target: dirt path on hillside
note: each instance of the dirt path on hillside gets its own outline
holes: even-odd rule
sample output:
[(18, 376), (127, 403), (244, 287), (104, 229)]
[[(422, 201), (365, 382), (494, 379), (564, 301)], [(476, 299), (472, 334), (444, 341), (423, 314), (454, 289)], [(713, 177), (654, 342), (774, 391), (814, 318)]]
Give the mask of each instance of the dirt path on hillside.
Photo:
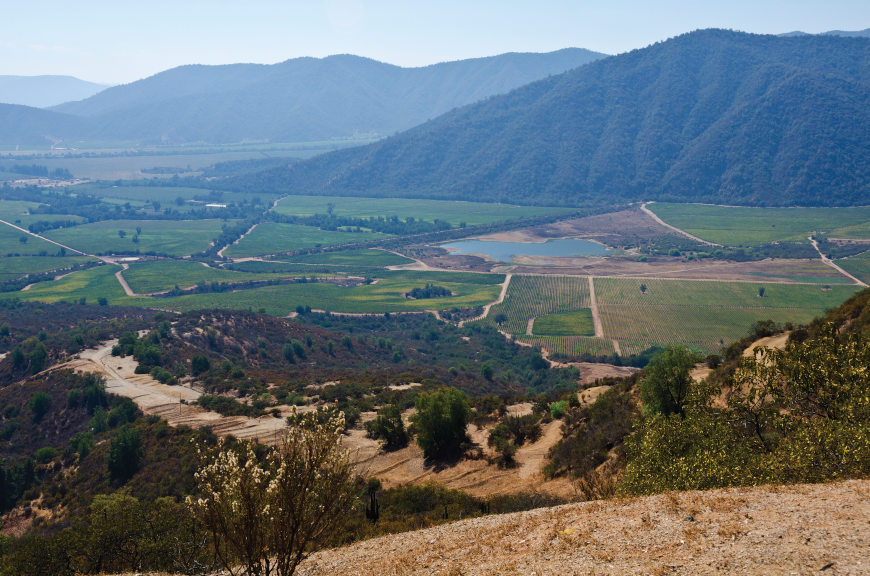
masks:
[(548, 575), (713, 575), (868, 574), (870, 570), (870, 479), (826, 484), (764, 487), (661, 494), (650, 497), (588, 502), (511, 514), (486, 516), (418, 531), (391, 535), (313, 554), (298, 569), (299, 576), (434, 575), (487, 576), (497, 574)]
[(868, 285), (842, 268), (822, 253), (818, 245), (818, 242), (812, 237), (808, 238), (818, 253), (823, 263), (837, 271), (851, 280), (855, 284), (864, 287), (868, 287)]
[(665, 222), (653, 212), (647, 208), (647, 202), (641, 204), (640, 209), (646, 214), (655, 220), (659, 224), (680, 235), (706, 245), (720, 247), (723, 245), (704, 240), (685, 231)]
[(232, 435), (238, 438), (257, 439), (264, 443), (275, 442), (277, 432), (285, 427), (285, 419), (271, 416), (252, 418), (238, 416), (228, 417), (204, 409), (194, 404), (201, 394), (198, 389), (181, 385), (171, 386), (159, 383), (147, 374), (135, 374), (136, 362), (132, 357), (121, 358), (111, 355), (111, 350), (118, 340), (112, 340), (95, 349), (89, 349), (79, 353), (78, 358), (58, 367), (72, 369), (82, 372), (98, 372), (106, 378), (106, 389), (109, 393), (130, 398), (147, 414), (155, 414), (166, 420), (171, 426), (211, 427), (216, 434), (223, 436)]
[[(424, 481), (431, 479), (450, 487), (465, 490), (480, 496), (529, 490), (538, 490), (569, 498), (574, 492), (566, 480), (547, 481), (541, 473), (548, 451), (561, 437), (561, 420), (545, 424), (541, 440), (520, 448), (516, 456), (518, 468), (502, 469), (488, 463), (485, 458), (463, 460), (454, 466), (434, 467), (425, 465), (421, 449), (414, 443), (401, 450), (387, 453), (381, 451), (379, 442), (368, 437), (362, 428), (351, 429), (342, 439), (342, 446), (353, 454), (360, 472), (367, 475), (376, 475), (388, 487)], [(256, 419), (241, 416), (227, 417), (204, 409), (194, 404), (203, 392), (189, 385), (171, 386), (159, 383), (147, 374), (134, 374), (137, 363), (133, 358), (112, 356), (111, 350), (118, 340), (113, 340), (98, 347), (81, 352), (78, 357), (57, 368), (70, 368), (80, 372), (96, 372), (105, 376), (107, 392), (132, 399), (144, 413), (160, 416), (171, 426), (209, 427), (219, 436), (232, 435), (236, 438), (254, 440), (268, 444), (274, 443), (286, 425), (286, 417), (293, 409), (282, 406), (281, 417), (265, 416)], [(486, 445), (489, 429), (469, 426), (468, 434), (481, 448), (484, 455), (494, 456)], [(374, 413), (365, 413), (363, 420), (374, 418)], [(315, 409), (310, 406), (300, 410)]]

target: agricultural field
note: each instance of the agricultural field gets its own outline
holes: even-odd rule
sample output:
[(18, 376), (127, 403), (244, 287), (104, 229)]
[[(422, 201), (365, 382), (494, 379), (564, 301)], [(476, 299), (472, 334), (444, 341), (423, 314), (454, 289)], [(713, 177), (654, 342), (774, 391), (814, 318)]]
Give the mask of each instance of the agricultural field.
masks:
[(224, 269), (242, 272), (248, 272), (260, 274), (276, 274), (302, 276), (320, 275), (369, 277), (380, 276), (385, 271), (383, 267), (375, 266), (322, 264), (289, 262), (281, 260), (244, 260), (223, 265)]
[[(615, 353), (612, 341), (595, 337), (590, 307), (589, 281), (587, 277), (513, 275), (503, 303), (492, 306), (487, 317), (478, 322), (496, 326), (496, 320), (501, 320), (499, 328), (521, 342), (545, 348), (549, 353), (570, 356), (589, 354), (596, 356), (609, 356)], [(529, 320), (535, 318), (531, 335), (527, 334)]]
[(14, 223), (20, 218), (29, 214), (31, 210), (35, 209), (41, 205), (36, 202), (13, 200), (4, 200), (0, 200), (0, 219)]
[(514, 275), (503, 302), (492, 307), (486, 321), (491, 322), (501, 314), (506, 318), (501, 324), (501, 329), (511, 334), (518, 335), (526, 334), (529, 319), (558, 313), (575, 311), (590, 307), (589, 282), (586, 277), (554, 276), (520, 276)]
[(72, 256), (21, 256), (19, 257), (0, 257), (0, 281), (19, 278), (27, 274), (37, 274), (56, 270), (60, 270), (77, 264), (81, 264), (94, 260), (88, 257)]
[(483, 224), (529, 217), (575, 212), (574, 209), (554, 207), (528, 207), (503, 204), (413, 199), (310, 196), (289, 196), (282, 199), (275, 208), (276, 212), (287, 215), (306, 216), (317, 214), (327, 214), (331, 205), (334, 216), (362, 218), (382, 217), (387, 218), (396, 217), (401, 220), (412, 218), (431, 222), (435, 220), (445, 221), (453, 226)]
[(208, 220), (108, 220), (67, 228), (48, 231), (43, 236), (90, 254), (125, 253), (153, 253), (174, 256), (183, 256), (200, 252), (209, 248), (211, 241), (221, 233), (223, 221), (215, 219)]
[(574, 335), (576, 336), (517, 336), (518, 341), (543, 348), (550, 354), (558, 355), (566, 357), (574, 357), (588, 355), (598, 357), (615, 355), (613, 341), (609, 339)]
[(61, 247), (21, 231), (10, 226), (0, 224), (0, 255), (11, 256), (35, 256), (54, 255), (59, 253), (62, 249)]
[(40, 283), (33, 286), (28, 291), (0, 293), (0, 298), (7, 299), (19, 299), (23, 301), (41, 301), (45, 302), (74, 301), (79, 301), (84, 298), (89, 303), (97, 303), (100, 298), (105, 298), (107, 303), (116, 305), (135, 304), (133, 300), (127, 297), (114, 275), (117, 271), (122, 270), (121, 266), (111, 265), (103, 265), (86, 270), (76, 272), (65, 276), (58, 280)]
[(202, 207), (207, 203), (249, 203), (255, 200), (264, 209), (274, 201), (277, 195), (265, 193), (255, 195), (222, 191), (215, 191), (199, 188), (163, 186), (150, 186), (122, 183), (84, 183), (71, 188), (73, 192), (96, 196), (109, 203), (122, 203), (129, 202), (133, 205), (143, 206), (149, 203), (157, 202), (160, 209), (170, 208), (177, 211), (184, 211)]
[(587, 308), (578, 310), (545, 315), (536, 318), (533, 324), (532, 334), (538, 336), (594, 336), (594, 325), (591, 310)]
[(721, 346), (744, 336), (756, 321), (769, 319), (779, 323), (806, 323), (826, 310), (839, 304), (860, 288), (853, 285), (816, 285), (733, 283), (722, 282), (595, 278), (596, 295), (605, 336), (619, 341), (623, 354), (635, 353), (657, 344), (682, 343), (691, 345), (706, 353), (718, 351)]
[(368, 249), (348, 250), (299, 255), (288, 258), (289, 262), (308, 264), (322, 264), (340, 266), (386, 267), (408, 264), (414, 261), (400, 255), (382, 250)]
[[(297, 305), (336, 312), (374, 314), (445, 309), (486, 304), (496, 299), (505, 276), (494, 274), (473, 274), (426, 272), (385, 271), (376, 283), (349, 286), (326, 282), (304, 282), (241, 289), (233, 291), (201, 293), (168, 297), (127, 296), (114, 276), (121, 266), (108, 265), (70, 274), (58, 280), (41, 283), (24, 292), (2, 293), (0, 297), (52, 302), (61, 301), (77, 301), (84, 297), (89, 303), (104, 297), (110, 305), (131, 305), (182, 311), (213, 308), (263, 311), (269, 314), (283, 316), (295, 312)], [(404, 295), (414, 288), (423, 287), (428, 283), (445, 287), (452, 292), (453, 296), (414, 300)]]
[(866, 283), (870, 284), (870, 251), (857, 255), (837, 260), (836, 263), (845, 270)]
[(128, 269), (123, 272), (123, 276), (134, 293), (143, 294), (169, 290), (175, 287), (185, 288), (201, 283), (208, 283), (219, 282), (228, 283), (276, 279), (289, 277), (287, 274), (276, 274), (250, 273), (228, 270), (206, 266), (201, 263), (183, 260), (159, 260), (131, 264)]
[(812, 234), (822, 234), (835, 238), (870, 238), (870, 207), (828, 208), (763, 208), (712, 206), (708, 205), (660, 203), (649, 203), (648, 208), (667, 223), (705, 240), (728, 246), (752, 246), (781, 241), (804, 241)]
[(237, 243), (226, 249), (223, 254), (228, 257), (234, 258), (257, 257), (338, 245), (370, 241), (388, 237), (388, 235), (374, 232), (358, 232), (321, 230), (311, 226), (270, 222), (265, 222), (256, 226), (252, 232), (246, 235)]
[[(376, 313), (431, 310), (483, 305), (495, 300), (500, 290), (501, 275), (396, 272), (384, 274), (377, 283), (353, 287), (343, 286), (331, 283), (303, 283), (268, 286), (229, 293), (199, 294), (161, 300), (161, 307), (183, 310), (205, 308), (264, 309), (267, 314), (285, 315), (294, 311), (299, 305), (333, 312), (356, 313)], [(405, 294), (414, 288), (423, 287), (428, 283), (434, 283), (452, 291), (454, 296), (416, 300), (407, 298)]]

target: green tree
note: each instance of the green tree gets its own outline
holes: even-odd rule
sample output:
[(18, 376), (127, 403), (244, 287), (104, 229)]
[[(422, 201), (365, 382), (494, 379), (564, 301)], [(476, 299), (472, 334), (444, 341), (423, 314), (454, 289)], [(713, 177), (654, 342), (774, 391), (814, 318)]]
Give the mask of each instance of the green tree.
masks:
[(194, 376), (204, 373), (210, 369), (210, 362), (207, 356), (201, 355), (194, 355), (191, 360), (191, 371)]
[(31, 352), (29, 356), (31, 372), (35, 374), (43, 370), (45, 367), (48, 355), (47, 349), (42, 342), (38, 342)]
[(33, 420), (36, 422), (40, 421), (45, 415), (51, 407), (52, 399), (50, 395), (42, 391), (38, 391), (32, 395), (29, 402), (29, 406), (33, 414)]
[(640, 385), (641, 399), (644, 405), (644, 411), (648, 414), (662, 413), (666, 415), (675, 414), (684, 415), (685, 404), (692, 382), (691, 371), (697, 363), (703, 360), (700, 355), (682, 346), (670, 346), (655, 357), (645, 370)]
[(401, 409), (398, 405), (392, 404), (388, 404), (380, 409), (376, 418), (370, 422), (366, 426), (370, 436), (384, 441), (384, 449), (389, 451), (404, 448), (408, 443), (409, 437), (404, 425)]
[(111, 479), (115, 481), (125, 482), (137, 472), (144, 454), (139, 431), (126, 425), (120, 428), (111, 442), (106, 457), (108, 471)]
[(419, 395), (415, 402), (417, 412), (412, 418), (417, 434), (417, 442), (423, 450), (425, 458), (440, 460), (458, 457), (462, 452), (462, 444), (468, 440), (466, 429), (471, 412), (465, 393), (451, 387)]

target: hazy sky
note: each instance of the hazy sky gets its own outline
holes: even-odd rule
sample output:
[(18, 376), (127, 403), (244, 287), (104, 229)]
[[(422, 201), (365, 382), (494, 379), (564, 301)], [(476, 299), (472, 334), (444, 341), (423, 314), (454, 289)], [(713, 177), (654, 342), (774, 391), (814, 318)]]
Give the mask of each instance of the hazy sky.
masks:
[(120, 83), (133, 81), (181, 64), (272, 63), (296, 57), (352, 53), (403, 66), (415, 66), (513, 51), (549, 51), (572, 45), (612, 54), (638, 48), (693, 29), (719, 27), (762, 33), (780, 33), (795, 30), (818, 32), (834, 29), (856, 30), (870, 27), (870, 0), (725, 0), (720, 2), (664, 0), (432, 0), (4, 0), (0, 33), (0, 75), (66, 74), (97, 82)]

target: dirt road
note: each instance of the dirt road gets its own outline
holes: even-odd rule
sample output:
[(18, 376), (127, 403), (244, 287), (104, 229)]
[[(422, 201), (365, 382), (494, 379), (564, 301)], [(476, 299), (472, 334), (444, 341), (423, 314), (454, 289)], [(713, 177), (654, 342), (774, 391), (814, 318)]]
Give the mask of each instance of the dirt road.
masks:
[(706, 245), (720, 247), (723, 245), (704, 240), (685, 231), (667, 223), (660, 218), (653, 212), (647, 208), (647, 203), (643, 203), (641, 206), (641, 210), (646, 214), (652, 218), (659, 224), (680, 235)]

